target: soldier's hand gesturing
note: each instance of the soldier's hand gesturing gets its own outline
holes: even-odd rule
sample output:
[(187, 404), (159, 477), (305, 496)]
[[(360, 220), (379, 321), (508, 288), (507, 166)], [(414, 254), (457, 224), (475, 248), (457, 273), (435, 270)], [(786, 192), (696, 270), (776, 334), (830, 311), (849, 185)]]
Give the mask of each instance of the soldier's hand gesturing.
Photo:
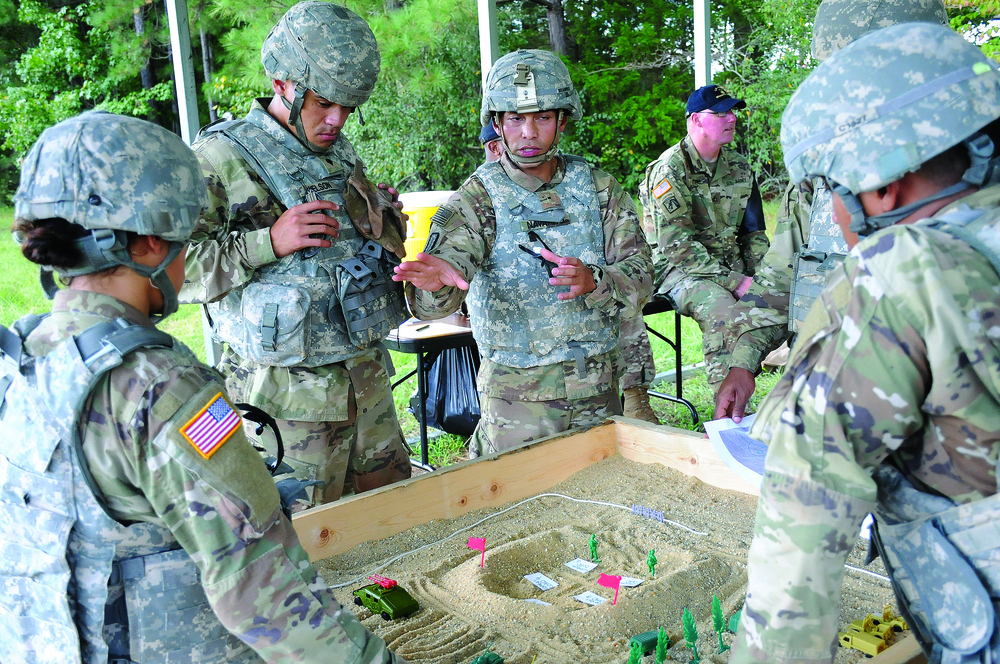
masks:
[(438, 257), (421, 252), (417, 256), (415, 260), (404, 262), (394, 268), (393, 281), (408, 281), (419, 289), (434, 292), (446, 286), (458, 287), (462, 290), (468, 290), (469, 286), (462, 273), (448, 262)]
[(306, 247), (331, 247), (330, 238), (337, 238), (339, 230), (339, 224), (336, 220), (324, 213), (315, 211), (340, 209), (337, 204), (327, 201), (319, 200), (304, 203), (291, 207), (282, 214), (270, 229), (271, 243), (276, 257), (281, 258)]
[(556, 264), (552, 271), (552, 276), (549, 280), (549, 284), (555, 286), (570, 286), (569, 292), (559, 293), (557, 299), (566, 300), (584, 295), (596, 289), (596, 284), (592, 270), (578, 258), (559, 256), (545, 248), (541, 248), (540, 255), (546, 260)]

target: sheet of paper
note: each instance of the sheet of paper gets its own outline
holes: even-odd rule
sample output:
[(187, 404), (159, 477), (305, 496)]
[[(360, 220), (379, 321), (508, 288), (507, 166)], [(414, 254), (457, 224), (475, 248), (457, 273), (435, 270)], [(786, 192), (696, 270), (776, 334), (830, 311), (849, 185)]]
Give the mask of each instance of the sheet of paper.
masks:
[(525, 579), (543, 591), (557, 587), (558, 583), (541, 573), (534, 573), (524, 576)]
[(588, 605), (597, 606), (607, 601), (606, 599), (592, 592), (588, 591), (572, 597), (577, 600)]
[(637, 578), (624, 576), (621, 578), (620, 587), (634, 587), (639, 586), (645, 580)]
[(745, 417), (737, 425), (730, 417), (705, 422), (705, 430), (716, 451), (731, 470), (754, 486), (760, 487), (767, 448), (765, 444), (750, 437), (749, 429), (755, 417), (755, 413)]
[(536, 604), (543, 606), (552, 606), (552, 604), (539, 599), (532, 598), (528, 598), (523, 601)]
[(565, 563), (566, 566), (581, 573), (588, 573), (597, 567), (597, 564), (580, 558), (577, 558), (569, 562)]

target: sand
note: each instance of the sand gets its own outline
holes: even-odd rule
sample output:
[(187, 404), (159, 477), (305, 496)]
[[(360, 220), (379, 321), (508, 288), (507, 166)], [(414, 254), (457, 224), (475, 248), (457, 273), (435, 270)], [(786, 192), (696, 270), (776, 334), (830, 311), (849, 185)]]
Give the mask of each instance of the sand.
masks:
[[(353, 607), (351, 592), (367, 583), (363, 578), (374, 571), (396, 580), (418, 600), (421, 610), (407, 618), (388, 622), (363, 607), (354, 607), (364, 624), (410, 662), (445, 664), (469, 662), (489, 646), (511, 664), (627, 662), (630, 636), (663, 626), (671, 636), (670, 661), (691, 662), (691, 650), (684, 646), (681, 617), (687, 607), (697, 621), (699, 654), (703, 662), (726, 663), (729, 653), (720, 654), (711, 612), (713, 594), (718, 596), (726, 621), (743, 603), (746, 591), (746, 557), (752, 534), (756, 497), (717, 489), (663, 466), (641, 464), (616, 456), (586, 468), (550, 490), (573, 498), (650, 507), (685, 527), (660, 522), (613, 506), (574, 502), (557, 496), (541, 496), (518, 506), (476, 511), (455, 519), (431, 522), (379, 542), (370, 542), (317, 563), (330, 585), (347, 584), (335, 591), (338, 601)], [(885, 603), (895, 604), (888, 582), (850, 570), (845, 577), (841, 626), (870, 612), (879, 615)], [(644, 579), (640, 586), (620, 589), (617, 604), (613, 605), (614, 591), (596, 584), (600, 573)], [(596, 533), (600, 563), (591, 573), (576, 572), (563, 564), (576, 558), (591, 559), (587, 540)], [(544, 592), (522, 577), (539, 571), (560, 584)], [(486, 538), (485, 567), (480, 567), (481, 553), (467, 547), (469, 536)], [(590, 590), (608, 601), (592, 607), (572, 597)], [(848, 561), (860, 568), (868, 542), (861, 540)], [(837, 664), (861, 661), (863, 654), (841, 648)], [(651, 548), (659, 561), (653, 578), (645, 561)], [(387, 560), (425, 546), (380, 569)], [(878, 560), (866, 570), (885, 574)], [(551, 603), (551, 607), (529, 603), (531, 597)], [(724, 632), (723, 642), (730, 645), (734, 635)], [(467, 530), (461, 530), (491, 515), (497, 515)]]

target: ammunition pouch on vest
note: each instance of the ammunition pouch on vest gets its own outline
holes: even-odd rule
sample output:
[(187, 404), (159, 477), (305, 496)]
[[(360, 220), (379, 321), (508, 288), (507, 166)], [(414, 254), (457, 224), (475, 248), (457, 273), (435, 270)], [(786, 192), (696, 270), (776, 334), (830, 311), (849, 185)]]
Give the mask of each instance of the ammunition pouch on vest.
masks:
[(810, 230), (804, 246), (793, 256), (793, 276), (789, 306), (789, 331), (797, 332), (816, 299), (821, 295), (833, 270), (841, 263), (849, 250), (840, 228), (833, 218), (833, 192), (818, 178), (814, 183), (814, 194), (810, 214)]
[(309, 201), (328, 200), (341, 206), (338, 211), (325, 211), (340, 223), (339, 235), (328, 248), (306, 248), (256, 270), (248, 284), (235, 288), (221, 300), (207, 305), (214, 335), (242, 357), (262, 365), (314, 367), (344, 361), (377, 344), (408, 317), (401, 283), (391, 280), (398, 261), (395, 255), (357, 232), (346, 213), (344, 192), (354, 164), (334, 162), (305, 148), (290, 133), (283, 144), (253, 122), (253, 111), (248, 119), (216, 123), (205, 128), (199, 136), (219, 134), (264, 181), (270, 192), (287, 208)]
[(16, 322), (13, 331), (0, 327), (0, 432), (5, 442), (0, 458), (0, 606), (0, 660), (7, 664), (46, 662), (83, 662), (87, 664), (137, 664), (180, 662), (260, 662), (256, 654), (219, 624), (199, 583), (197, 568), (169, 530), (143, 521), (124, 526), (109, 516), (82, 454), (81, 417), (91, 391), (105, 373), (120, 365), (124, 356), (140, 347), (174, 345), (168, 334), (119, 320), (97, 325), (65, 341), (41, 359), (26, 354), (22, 342), (41, 319), (35, 315)]
[(872, 531), (872, 541), (890, 574), (901, 612), (932, 663), (996, 662), (1000, 654), (1000, 633), (998, 629), (996, 607), (1000, 597), (1000, 566), (996, 563), (1000, 548), (1000, 494), (973, 503), (957, 505), (947, 498), (920, 492), (897, 470), (884, 463), (873, 476), (878, 486), (878, 509)]
[(467, 299), (475, 338), (484, 357), (503, 365), (524, 368), (575, 360), (582, 375), (586, 358), (608, 352), (617, 346), (618, 325), (606, 313), (587, 306), (583, 297), (559, 301), (559, 289), (550, 285), (547, 267), (532, 248), (544, 245), (558, 255), (577, 257), (586, 264), (605, 265), (604, 237), (599, 204), (590, 166), (580, 157), (566, 156), (566, 173), (561, 183), (541, 193), (529, 191), (512, 182), (498, 162), (483, 164), (476, 173), (491, 199), (496, 215), (497, 236), (489, 257), (473, 279)]

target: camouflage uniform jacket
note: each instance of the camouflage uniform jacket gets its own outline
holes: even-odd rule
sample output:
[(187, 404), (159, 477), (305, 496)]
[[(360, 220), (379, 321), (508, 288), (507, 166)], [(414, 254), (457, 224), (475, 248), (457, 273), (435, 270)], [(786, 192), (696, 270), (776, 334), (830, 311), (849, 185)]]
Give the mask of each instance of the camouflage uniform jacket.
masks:
[(680, 281), (687, 278), (707, 279), (730, 291), (735, 290), (745, 276), (751, 276), (769, 246), (764, 230), (742, 233), (745, 209), (754, 187), (753, 175), (746, 159), (733, 150), (723, 146), (715, 164), (708, 164), (699, 154), (686, 136), (682, 141), (668, 149), (647, 167), (645, 177), (640, 186), (644, 229), (653, 246), (656, 294), (666, 295)]
[[(249, 283), (257, 268), (277, 262), (270, 239), (270, 228), (285, 210), (252, 167), (247, 164), (227, 140), (217, 135), (211, 135), (192, 146), (201, 163), (209, 191), (209, 206), (193, 233), (186, 258), (185, 283), (179, 296), (183, 302), (216, 302), (234, 288)], [(372, 376), (381, 369), (381, 352), (369, 349), (346, 361), (317, 367), (281, 367), (258, 364), (227, 350), (219, 367), (228, 378), (227, 389), (234, 400), (255, 405), (277, 419), (301, 421), (343, 421), (348, 419), (348, 398), (351, 385), (349, 371), (352, 366), (370, 364)], [(246, 118), (273, 134), (288, 132), (266, 112), (262, 99), (257, 99)], [(347, 138), (341, 135), (325, 156), (352, 168), (358, 158)]]
[[(636, 316), (650, 296), (652, 285), (652, 267), (650, 251), (640, 227), (634, 204), (614, 178), (599, 169), (592, 169), (600, 209), (599, 215), (603, 230), (605, 266), (591, 265), (597, 288), (582, 297), (589, 307), (599, 309), (614, 319)], [(617, 349), (588, 358), (585, 375), (580, 375), (574, 361), (518, 370), (484, 359), (479, 376), (479, 389), (485, 396), (522, 401), (537, 401), (586, 398), (617, 389), (619, 353)], [(473, 174), (432, 219), (426, 252), (441, 258), (453, 265), (471, 282), (490, 255), (497, 233), (495, 208), (481, 181)], [(458, 310), (466, 295), (463, 290), (447, 287), (433, 293), (418, 290), (408, 283), (406, 292), (411, 311), (420, 318), (439, 318)], [(552, 182), (547, 183), (518, 169), (505, 155), (500, 162), (507, 176), (517, 185), (530, 191), (545, 192), (561, 182), (566, 172), (565, 163), (561, 156)]]
[(731, 353), (729, 367), (738, 367), (756, 373), (766, 355), (788, 338), (789, 299), (794, 275), (793, 258), (809, 237), (809, 225), (814, 186), (810, 180), (796, 184), (790, 183), (783, 196), (774, 235), (769, 248), (755, 274), (751, 286), (733, 310), (733, 335), (736, 340)]
[[(367, 631), (350, 611), (344, 611), (310, 563), (289, 521), (281, 513), (276, 489), (257, 452), (247, 443), (240, 427), (206, 460), (179, 431), (224, 389), (217, 372), (172, 349), (144, 349), (129, 354), (121, 365), (104, 376), (93, 390), (83, 442), (85, 460), (113, 518), (123, 522), (147, 522), (159, 527), (166, 538), (175, 538), (198, 566), (202, 585), (216, 615), (227, 629), (252, 647), (267, 662), (317, 661), (390, 662), (394, 660), (382, 641)], [(33, 356), (45, 356), (63, 340), (98, 323), (122, 317), (138, 325), (153, 325), (140, 311), (107, 295), (64, 289), (57, 294), (52, 313), (27, 339), (26, 349)]]
[[(843, 565), (856, 540), (860, 522), (875, 507), (876, 489), (871, 472), (888, 458), (920, 488), (965, 504), (994, 494), (998, 485), (995, 468), (1000, 437), (1000, 356), (996, 321), (1000, 319), (1000, 279), (986, 257), (943, 231), (898, 224), (863, 240), (852, 250), (803, 324), (783, 377), (762, 405), (751, 433), (769, 444), (750, 555), (748, 598), (732, 662), (766, 661), (831, 661), (836, 644)], [(983, 219), (994, 247), (1000, 228), (1000, 187), (995, 186), (966, 197), (939, 212), (937, 217), (958, 206), (989, 210)]]

